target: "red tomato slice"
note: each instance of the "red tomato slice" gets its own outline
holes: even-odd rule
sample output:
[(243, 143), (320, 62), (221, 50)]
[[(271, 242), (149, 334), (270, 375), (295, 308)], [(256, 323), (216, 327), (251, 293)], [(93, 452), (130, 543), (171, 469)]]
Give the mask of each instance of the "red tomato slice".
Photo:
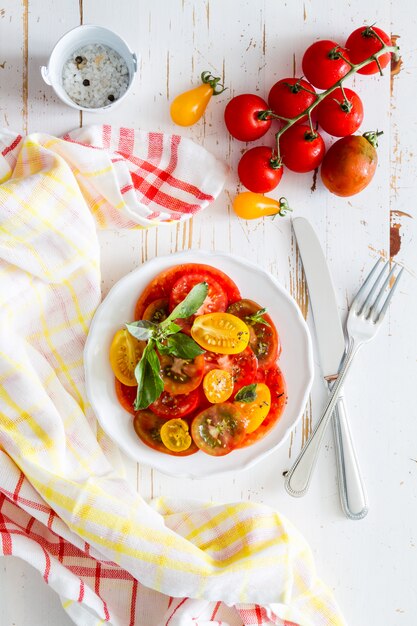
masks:
[(160, 298), (155, 300), (148, 304), (144, 311), (141, 319), (153, 322), (154, 323), (160, 323), (165, 320), (168, 316), (169, 312), (169, 303), (168, 298)]
[(202, 380), (204, 372), (204, 355), (200, 355), (192, 359), (183, 359), (170, 355), (158, 355), (161, 367), (160, 373), (164, 382), (164, 390), (172, 395), (184, 394), (188, 394), (199, 386)]
[(188, 294), (194, 286), (202, 282), (208, 282), (208, 291), (207, 296), (202, 305), (195, 314), (202, 315), (208, 313), (226, 310), (228, 299), (226, 293), (218, 282), (213, 278), (200, 273), (188, 274), (182, 277), (173, 285), (170, 298), (170, 310), (172, 311)]
[(201, 273), (190, 273), (178, 279), (172, 288), (169, 304), (170, 312), (181, 302), (182, 302), (194, 286), (203, 282), (208, 282), (208, 293), (202, 305), (198, 310), (196, 314), (184, 319), (175, 320), (185, 332), (189, 332), (196, 316), (214, 312), (221, 312), (226, 310), (228, 303), (227, 295), (219, 283), (213, 278)]
[(261, 316), (268, 323), (265, 324), (251, 320), (251, 316), (253, 316), (263, 308), (252, 300), (242, 299), (228, 307), (227, 312), (232, 314), (243, 320), (248, 326), (250, 330), (250, 334), (249, 345), (257, 358), (259, 368), (266, 369), (274, 364), (281, 351), (281, 348), (277, 331), (275, 326), (270, 316), (266, 313)]
[(133, 407), (133, 404), (136, 398), (137, 392), (137, 386), (129, 386), (125, 385), (115, 378), (115, 385), (116, 395), (119, 402), (125, 410), (134, 415), (135, 411)]
[(163, 453), (175, 456), (188, 456), (197, 452), (198, 448), (193, 440), (191, 446), (187, 449), (183, 451), (177, 452), (169, 450), (162, 442), (160, 435), (161, 426), (166, 423), (166, 419), (158, 416), (148, 409), (145, 410), (137, 411), (133, 421), (133, 425), (136, 433), (144, 444), (153, 449)]
[(268, 434), (282, 415), (287, 399), (286, 387), (284, 378), (280, 368), (277, 366), (267, 370), (258, 370), (257, 382), (263, 382), (269, 387), (271, 394), (271, 407), (268, 414), (258, 428), (254, 431), (246, 435), (237, 447), (241, 448), (249, 446), (260, 440)]
[(200, 449), (210, 455), (218, 456), (222, 456), (227, 454), (237, 447), (245, 435), (245, 422), (241, 419), (239, 410), (232, 403), (222, 403), (213, 406), (199, 413), (193, 420), (191, 429), (192, 439)]
[(228, 298), (229, 304), (241, 298), (238, 286), (223, 272), (209, 265), (192, 263), (177, 265), (162, 272), (155, 277), (148, 285), (137, 300), (135, 311), (135, 320), (141, 319), (145, 308), (154, 300), (161, 298), (169, 298), (173, 285), (183, 276), (187, 274), (202, 274), (207, 279), (212, 278), (219, 283)]
[(244, 386), (253, 382), (256, 377), (258, 366), (257, 358), (251, 348), (247, 347), (243, 352), (237, 354), (227, 355), (223, 355), (212, 352), (205, 352), (203, 356), (205, 361), (204, 368), (205, 373), (213, 369), (221, 369), (230, 372), (233, 378), (234, 384), (233, 394), (236, 394), (239, 389)]
[(149, 408), (157, 415), (166, 419), (173, 419), (182, 417), (187, 415), (194, 411), (198, 406), (200, 402), (200, 393), (198, 389), (196, 389), (187, 394), (182, 394), (172, 395), (165, 391), (163, 391), (159, 398), (152, 403)]

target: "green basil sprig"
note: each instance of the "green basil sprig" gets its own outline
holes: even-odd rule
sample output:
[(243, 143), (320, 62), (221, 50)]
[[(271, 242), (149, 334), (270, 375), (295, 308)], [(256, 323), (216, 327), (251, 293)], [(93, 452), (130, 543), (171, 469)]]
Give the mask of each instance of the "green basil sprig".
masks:
[(245, 317), (245, 321), (250, 325), (253, 325), (257, 323), (260, 323), (269, 327), (271, 327), (270, 326), (269, 322), (262, 316), (267, 312), (267, 308), (262, 308), (253, 314)]
[(196, 313), (203, 303), (208, 293), (208, 285), (205, 281), (194, 286), (183, 301), (179, 303), (167, 318), (158, 324), (145, 320), (140, 320), (125, 325), (127, 329), (137, 340), (148, 341), (143, 353), (135, 369), (135, 377), (138, 384), (137, 395), (134, 404), (135, 410), (145, 409), (160, 396), (164, 388), (164, 384), (160, 372), (160, 365), (156, 349), (162, 354), (169, 354), (182, 359), (193, 359), (205, 351), (190, 337), (181, 332), (181, 327), (173, 320), (186, 318)]

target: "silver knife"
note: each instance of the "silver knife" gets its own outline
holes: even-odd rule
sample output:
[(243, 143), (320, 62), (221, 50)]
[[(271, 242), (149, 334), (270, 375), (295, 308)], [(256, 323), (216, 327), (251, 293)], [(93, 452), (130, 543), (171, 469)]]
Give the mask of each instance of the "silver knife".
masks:
[[(342, 357), (345, 351), (345, 339), (336, 301), (334, 290), (326, 261), (318, 239), (310, 223), (305, 218), (299, 217), (291, 220), (306, 277), (313, 314), (322, 372), (330, 390), (337, 375)], [(368, 511), (367, 498), (351, 436), (344, 399), (342, 393), (332, 417), (337, 463), (339, 487), (342, 509), (349, 519), (358, 520), (364, 518)]]

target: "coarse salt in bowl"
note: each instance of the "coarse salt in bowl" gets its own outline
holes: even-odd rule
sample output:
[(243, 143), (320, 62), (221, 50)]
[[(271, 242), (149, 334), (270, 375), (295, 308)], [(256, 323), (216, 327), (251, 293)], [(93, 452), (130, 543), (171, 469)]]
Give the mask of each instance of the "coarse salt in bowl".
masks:
[(82, 25), (66, 33), (57, 43), (52, 52), (47, 66), (41, 67), (41, 73), (46, 83), (52, 86), (55, 92), (61, 100), (69, 106), (83, 111), (94, 112), (100, 112), (114, 106), (122, 101), (128, 93), (133, 83), (134, 76), (137, 70), (137, 58), (123, 39), (111, 30), (96, 25)]

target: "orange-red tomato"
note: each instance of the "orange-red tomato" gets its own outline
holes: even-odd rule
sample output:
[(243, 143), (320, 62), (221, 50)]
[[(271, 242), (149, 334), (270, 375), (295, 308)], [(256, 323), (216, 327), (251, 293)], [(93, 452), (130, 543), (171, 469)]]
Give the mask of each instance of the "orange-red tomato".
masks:
[(364, 136), (350, 135), (336, 141), (327, 152), (324, 158), (321, 168), (321, 177), (324, 184), (330, 192), (336, 195), (344, 197), (355, 195), (363, 190), (369, 184), (373, 177), (377, 166), (378, 160), (377, 152), (371, 141)]

